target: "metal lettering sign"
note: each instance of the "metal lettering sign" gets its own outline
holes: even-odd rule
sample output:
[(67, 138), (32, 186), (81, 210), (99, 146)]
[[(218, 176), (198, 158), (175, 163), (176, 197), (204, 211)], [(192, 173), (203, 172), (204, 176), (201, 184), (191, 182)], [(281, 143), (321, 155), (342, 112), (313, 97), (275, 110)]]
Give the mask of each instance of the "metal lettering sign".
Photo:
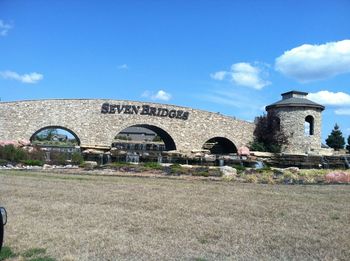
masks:
[(120, 105), (105, 103), (103, 103), (101, 109), (101, 113), (106, 114), (133, 114), (146, 115), (160, 117), (166, 117), (184, 120), (187, 120), (189, 117), (189, 112), (181, 110), (168, 109), (159, 107), (152, 107), (148, 105), (137, 106), (135, 105)]

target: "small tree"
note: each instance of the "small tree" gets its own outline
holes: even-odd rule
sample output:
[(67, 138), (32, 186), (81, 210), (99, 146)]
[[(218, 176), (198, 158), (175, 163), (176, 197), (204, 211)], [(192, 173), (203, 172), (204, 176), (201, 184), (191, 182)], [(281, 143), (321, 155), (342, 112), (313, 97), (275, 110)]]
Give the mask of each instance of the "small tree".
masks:
[(271, 112), (266, 115), (258, 116), (255, 121), (256, 125), (254, 132), (254, 137), (255, 135), (254, 141), (250, 146), (251, 150), (263, 151), (267, 151), (276, 153), (281, 151), (282, 145), (287, 143), (287, 138), (281, 129), (280, 125), (280, 121), (274, 112)]
[(326, 144), (330, 147), (336, 150), (343, 149), (345, 144), (345, 140), (339, 127), (338, 124), (335, 124), (334, 128), (331, 133), (326, 140)]
[(350, 154), (350, 134), (347, 139), (347, 144), (346, 148)]

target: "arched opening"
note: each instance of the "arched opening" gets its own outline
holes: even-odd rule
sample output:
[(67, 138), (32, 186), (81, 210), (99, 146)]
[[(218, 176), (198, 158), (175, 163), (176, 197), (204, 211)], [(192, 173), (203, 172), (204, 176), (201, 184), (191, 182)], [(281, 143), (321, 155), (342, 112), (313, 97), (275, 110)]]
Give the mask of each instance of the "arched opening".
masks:
[(309, 115), (305, 118), (304, 127), (304, 132), (305, 136), (309, 136), (314, 135), (314, 117), (310, 115)]
[(224, 154), (237, 153), (237, 149), (233, 142), (226, 138), (222, 137), (214, 137), (205, 142), (202, 148), (210, 150), (211, 154)]
[(76, 134), (72, 131), (64, 127), (58, 126), (48, 126), (43, 128), (42, 128), (37, 131), (32, 135), (30, 139), (31, 143), (35, 144), (36, 145), (44, 145), (65, 146), (76, 146), (80, 145), (80, 140)]
[(124, 159), (129, 162), (150, 161), (161, 161), (161, 153), (164, 151), (176, 150), (176, 146), (174, 141), (170, 135), (164, 130), (158, 127), (153, 125), (143, 124), (139, 124), (130, 126), (124, 129), (116, 135), (112, 145), (111, 153), (115, 157), (117, 161), (123, 161)]
[(72, 131), (64, 127), (58, 126), (48, 126), (38, 130), (31, 136), (30, 140), (32, 144), (36, 146), (39, 150), (44, 152), (45, 156), (45, 161), (49, 162), (56, 165), (64, 165), (72, 161), (73, 154), (76, 153), (80, 156), (80, 140), (76, 134)]

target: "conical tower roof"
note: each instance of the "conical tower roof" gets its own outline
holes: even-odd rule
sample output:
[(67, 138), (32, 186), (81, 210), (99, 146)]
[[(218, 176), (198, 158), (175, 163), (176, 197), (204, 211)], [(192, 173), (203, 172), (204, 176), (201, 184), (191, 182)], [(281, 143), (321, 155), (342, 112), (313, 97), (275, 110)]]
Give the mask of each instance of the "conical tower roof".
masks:
[(308, 93), (306, 92), (294, 91), (295, 90), (281, 94), (283, 99), (270, 105), (266, 106), (266, 111), (268, 111), (271, 109), (275, 108), (294, 107), (307, 107), (316, 109), (320, 109), (322, 112), (325, 108), (324, 106), (307, 99), (306, 96), (307, 98)]

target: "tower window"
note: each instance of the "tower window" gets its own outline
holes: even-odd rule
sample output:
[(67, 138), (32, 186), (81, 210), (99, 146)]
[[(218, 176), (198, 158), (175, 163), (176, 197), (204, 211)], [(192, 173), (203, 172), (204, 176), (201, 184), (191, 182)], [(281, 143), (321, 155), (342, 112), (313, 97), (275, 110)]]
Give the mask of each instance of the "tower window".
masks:
[(310, 115), (305, 118), (304, 127), (304, 132), (305, 136), (309, 136), (314, 135), (314, 117)]

